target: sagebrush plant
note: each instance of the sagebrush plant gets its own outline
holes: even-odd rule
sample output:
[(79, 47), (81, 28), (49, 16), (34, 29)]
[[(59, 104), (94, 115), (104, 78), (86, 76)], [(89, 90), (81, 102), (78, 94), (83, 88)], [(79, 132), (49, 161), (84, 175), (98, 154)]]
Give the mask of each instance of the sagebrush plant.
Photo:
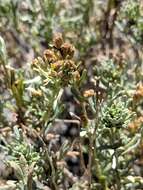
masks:
[[(30, 190), (34, 189), (41, 190), (45, 189), (58, 190), (71, 189), (118, 190), (143, 189), (142, 154), (143, 142), (142, 138), (143, 116), (142, 107), (143, 103), (142, 46), (142, 0), (135, 1), (131, 0), (117, 1), (109, 0), (105, 2), (89, 0), (60, 1), (50, 0), (38, 1), (28, 0), (24, 2), (13, 0), (0, 0), (0, 31), (4, 39), (0, 36), (0, 133), (0, 153), (6, 156), (5, 161), (1, 161), (8, 172), (6, 176), (0, 166), (0, 176), (6, 180), (10, 178), (13, 183), (13, 189)], [(63, 31), (60, 34), (54, 31)]]
[[(17, 138), (7, 145), (7, 154), (11, 155), (7, 163), (9, 167), (13, 168), (15, 176), (17, 180), (17, 189), (33, 189), (31, 188), (41, 189), (45, 188), (47, 183), (49, 188), (54, 189), (64, 188), (69, 189), (102, 189), (106, 190), (111, 189), (130, 189), (131, 186), (138, 187), (139, 184), (142, 184), (142, 179), (135, 176), (135, 172), (131, 164), (134, 160), (135, 156), (135, 150), (140, 144), (142, 133), (140, 126), (134, 134), (130, 133), (128, 129), (128, 124), (134, 117), (135, 108), (133, 105), (135, 100), (127, 92), (126, 79), (124, 84), (121, 75), (124, 75), (126, 67), (121, 67), (112, 61), (114, 60), (109, 58), (96, 65), (94, 69), (95, 75), (92, 80), (93, 84), (91, 88), (84, 87), (88, 76), (86, 70), (82, 69), (82, 65), (73, 59), (75, 48), (69, 43), (63, 40), (62, 34), (58, 33), (53, 37), (53, 43), (50, 48), (45, 50), (42, 56), (34, 59), (31, 65), (31, 68), (28, 73), (29, 79), (25, 78), (24, 73), (15, 70), (7, 65), (7, 58), (4, 57), (6, 52), (3, 40), (1, 38), (1, 65), (4, 71), (5, 80), (10, 96), (5, 106), (11, 109), (16, 113), (16, 119), (12, 122), (11, 126), (14, 131), (13, 138)], [(79, 135), (75, 138), (73, 142), (67, 141), (63, 141), (59, 148), (55, 150), (50, 148), (50, 141), (56, 138), (56, 134), (49, 132), (54, 126), (55, 121), (70, 122), (75, 122), (79, 131)], [(62, 118), (65, 107), (62, 97), (66, 88), (70, 89), (80, 110), (79, 114), (70, 111), (69, 114), (72, 119)], [(78, 157), (80, 161), (81, 170), (79, 179), (69, 171), (69, 167), (66, 161), (67, 157), (75, 158)], [(88, 159), (86, 163), (83, 154), (88, 154)], [(10, 107), (10, 102), (14, 105)]]
[[(122, 22), (124, 22), (124, 29), (126, 32), (127, 33), (131, 33), (132, 37), (134, 38), (136, 42), (140, 42), (141, 39), (142, 41), (142, 31), (143, 33), (142, 28), (142, 9), (140, 7), (140, 1), (129, 1), (131, 0), (123, 2), (122, 7), (121, 14), (120, 16), (122, 20), (123, 18)], [(133, 42), (133, 39), (132, 40)]]

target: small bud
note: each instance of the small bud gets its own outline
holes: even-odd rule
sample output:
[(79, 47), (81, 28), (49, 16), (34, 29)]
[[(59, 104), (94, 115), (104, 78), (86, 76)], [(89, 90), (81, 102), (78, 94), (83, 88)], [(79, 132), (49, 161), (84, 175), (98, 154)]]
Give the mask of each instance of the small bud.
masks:
[(55, 48), (60, 49), (63, 43), (63, 41), (62, 34), (60, 33), (58, 33), (54, 35), (53, 41), (54, 47), (57, 47)]
[(91, 97), (95, 95), (95, 93), (93, 89), (91, 89), (84, 91), (83, 97), (84, 96), (86, 98)]

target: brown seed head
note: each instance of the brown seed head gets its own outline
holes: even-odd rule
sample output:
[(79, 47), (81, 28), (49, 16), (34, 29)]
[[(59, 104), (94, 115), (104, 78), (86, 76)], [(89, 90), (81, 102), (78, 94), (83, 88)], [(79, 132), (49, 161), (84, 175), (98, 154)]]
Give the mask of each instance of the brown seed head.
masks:
[(53, 51), (52, 51), (48, 49), (44, 51), (44, 57), (45, 61), (51, 61), (55, 59), (56, 57)]
[(73, 46), (69, 43), (65, 43), (61, 46), (61, 50), (63, 57), (66, 57), (68, 55), (72, 57), (73, 57), (75, 50)]
[(131, 133), (133, 133), (137, 132), (137, 131), (141, 126), (143, 123), (143, 116), (141, 116), (135, 119), (135, 120), (128, 124), (128, 129), (129, 129)]
[(137, 88), (134, 94), (134, 98), (135, 100), (139, 100), (139, 99), (143, 98), (143, 85), (141, 84), (140, 83), (137, 87)]
[(56, 33), (53, 38), (53, 43), (54, 47), (57, 47), (55, 48), (60, 49), (62, 44), (63, 44), (63, 40), (62, 35), (61, 33)]
[(69, 53), (68, 53), (71, 58), (72, 58), (75, 52), (75, 50), (74, 46), (71, 46), (69, 50)]

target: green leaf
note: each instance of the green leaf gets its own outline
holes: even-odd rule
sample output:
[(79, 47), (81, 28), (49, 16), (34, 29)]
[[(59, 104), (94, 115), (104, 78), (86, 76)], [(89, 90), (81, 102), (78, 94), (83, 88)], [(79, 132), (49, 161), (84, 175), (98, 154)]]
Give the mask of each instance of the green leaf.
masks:
[(87, 77), (87, 71), (88, 70), (84, 69), (81, 76), (79, 84), (82, 85), (83, 81), (84, 83)]
[(7, 56), (5, 55), (7, 55), (5, 42), (4, 41), (2, 37), (0, 35), (0, 60), (5, 63), (6, 63), (6, 60)]
[(8, 163), (10, 166), (11, 167), (14, 169), (15, 176), (20, 180), (23, 180), (24, 175), (22, 169), (21, 168), (16, 162), (12, 161), (8, 161)]

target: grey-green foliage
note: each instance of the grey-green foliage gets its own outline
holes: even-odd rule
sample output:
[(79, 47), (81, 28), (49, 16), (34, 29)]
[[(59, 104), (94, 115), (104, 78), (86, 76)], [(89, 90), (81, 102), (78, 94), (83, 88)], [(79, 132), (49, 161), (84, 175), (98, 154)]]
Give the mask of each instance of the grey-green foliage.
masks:
[[(74, 45), (80, 50), (80, 54), (85, 52), (87, 49), (88, 48), (96, 42), (96, 34), (94, 26), (90, 23), (91, 16), (92, 17), (94, 17), (94, 3), (96, 3), (92, 0), (76, 0), (73, 2), (71, 2), (71, 4), (68, 8), (61, 11), (61, 17), (60, 21), (61, 27), (65, 33), (70, 34), (68, 35), (67, 35)], [(79, 37), (80, 35), (80, 39)]]
[(102, 64), (98, 67), (99, 66), (95, 67), (95, 72), (97, 76), (98, 74), (101, 78), (102, 83), (106, 86), (111, 85), (109, 84), (113, 85), (119, 83), (120, 81), (122, 71), (117, 63), (115, 63), (113, 59), (105, 59), (101, 60), (100, 64)]
[(142, 38), (143, 34), (143, 15), (142, 13), (143, 11), (141, 3), (143, 3), (139, 0), (135, 1), (129, 0), (123, 2), (119, 13), (118, 15), (119, 17), (119, 22), (117, 22), (117, 27), (118, 25), (120, 29), (125, 32), (126, 35), (130, 35), (127, 37), (131, 40), (130, 41), (134, 43), (137, 42), (141, 43), (143, 40)]
[(6, 54), (6, 48), (5, 43), (2, 37), (0, 35), (0, 61), (1, 61), (5, 62), (6, 60), (6, 56), (7, 52)]
[(126, 123), (129, 122), (129, 119), (131, 116), (129, 111), (126, 106), (125, 108), (125, 103), (120, 100), (120, 102), (114, 101), (115, 102), (108, 104), (110, 105), (106, 105), (103, 111), (102, 121), (104, 126), (110, 128), (114, 127), (119, 128), (124, 127), (128, 124)]
[(138, 0), (134, 1), (130, 0), (123, 2), (122, 7), (122, 11), (124, 16), (128, 18), (128, 19), (137, 20), (140, 15), (139, 6), (140, 1)]
[[(117, 175), (120, 176), (120, 187), (124, 188), (125, 184), (130, 183), (125, 180), (127, 178), (126, 177), (130, 176), (132, 171), (130, 169), (128, 165), (132, 161), (132, 157), (129, 153), (130, 151), (134, 152), (136, 148), (139, 144), (141, 140), (141, 134), (137, 133), (133, 136), (129, 135), (129, 133), (127, 127), (129, 122), (134, 118), (134, 114), (129, 110), (128, 105), (128, 100), (126, 100), (121, 96), (117, 98), (103, 103), (104, 104), (102, 108), (101, 107), (102, 112), (100, 125), (98, 131), (97, 144), (98, 148), (97, 150), (98, 158), (103, 161), (100, 163), (104, 174), (106, 176), (110, 174), (110, 177), (106, 180), (109, 182), (117, 178), (116, 174)], [(122, 182), (122, 176), (124, 176), (124, 180)]]
[(21, 132), (22, 131), (18, 129), (16, 125), (14, 128), (14, 137), (13, 141), (9, 144), (7, 144), (8, 151), (11, 156), (13, 162), (14, 161), (18, 163), (20, 163), (19, 160), (20, 157), (22, 156), (28, 166), (29, 166), (33, 163), (38, 163), (40, 158), (40, 154), (35, 149), (34, 144), (32, 145), (28, 143), (24, 137)]
[(16, 183), (18, 189), (21, 190), (30, 190), (34, 183), (35, 185), (34, 179), (38, 177), (41, 173), (43, 170), (41, 165), (40, 164), (40, 152), (37, 152), (33, 143), (33, 145), (30, 144), (20, 130), (16, 127), (18, 126), (14, 126), (14, 128), (13, 141), (9, 144), (6, 145), (9, 157), (9, 158), (6, 162), (7, 166), (13, 170), (14, 174), (18, 181), (17, 185)]

